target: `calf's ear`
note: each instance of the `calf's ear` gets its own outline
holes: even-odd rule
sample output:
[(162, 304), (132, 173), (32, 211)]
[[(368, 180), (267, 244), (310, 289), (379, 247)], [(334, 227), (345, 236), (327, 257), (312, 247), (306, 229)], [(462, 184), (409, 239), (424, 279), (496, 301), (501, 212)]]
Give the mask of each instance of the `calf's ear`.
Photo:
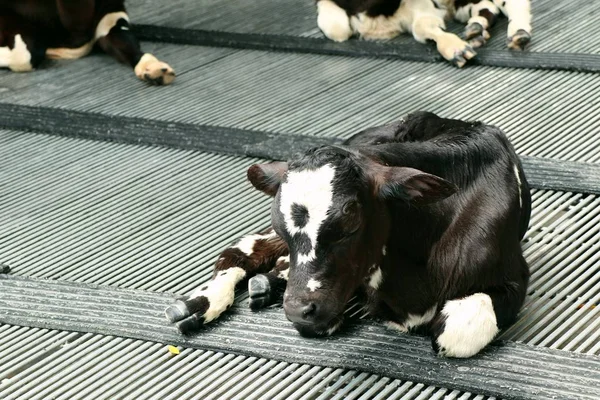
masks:
[(286, 172), (287, 172), (288, 166), (286, 162), (272, 162), (274, 163), (262, 164), (255, 164), (250, 167), (247, 172), (247, 177), (254, 187), (270, 196), (275, 196)]
[(395, 198), (407, 200), (416, 204), (427, 204), (436, 202), (444, 199), (455, 193), (458, 189), (455, 185), (448, 181), (435, 175), (429, 174), (416, 169), (404, 167), (387, 167), (378, 178), (378, 190), (379, 196), (386, 199)]

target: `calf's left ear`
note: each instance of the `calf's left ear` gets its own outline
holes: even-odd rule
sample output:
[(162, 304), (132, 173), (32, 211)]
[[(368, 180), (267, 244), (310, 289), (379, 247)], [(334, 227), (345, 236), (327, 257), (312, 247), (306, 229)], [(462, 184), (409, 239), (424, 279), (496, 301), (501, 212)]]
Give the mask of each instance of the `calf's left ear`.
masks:
[(387, 199), (392, 198), (404, 199), (417, 204), (430, 204), (444, 199), (455, 193), (458, 189), (455, 185), (448, 181), (435, 175), (429, 174), (416, 169), (404, 167), (389, 167), (379, 180), (378, 190), (380, 196)]
[(247, 177), (254, 187), (270, 196), (275, 196), (283, 179), (288, 167), (287, 163), (283, 162), (272, 162), (274, 163), (262, 164), (255, 164), (250, 167), (247, 172)]

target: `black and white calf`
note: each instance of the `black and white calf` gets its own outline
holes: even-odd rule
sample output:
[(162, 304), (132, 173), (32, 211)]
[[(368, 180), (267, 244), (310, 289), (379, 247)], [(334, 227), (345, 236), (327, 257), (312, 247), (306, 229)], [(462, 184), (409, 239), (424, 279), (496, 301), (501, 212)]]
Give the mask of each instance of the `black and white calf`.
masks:
[[(423, 43), (429, 40), (436, 42), (438, 51), (447, 60), (461, 67), (470, 59), (476, 55), (474, 48), (481, 46), (490, 37), (488, 30), (501, 13), (509, 18), (507, 47), (514, 49), (523, 49), (531, 39), (531, 17), (529, 0), (317, 0), (318, 26), (327, 37), (335, 41), (345, 41), (355, 34), (365, 39), (390, 39), (404, 32), (411, 32), (416, 40)], [(467, 24), (463, 40), (456, 35), (445, 31), (445, 20), (453, 17), (459, 21)]]
[(26, 72), (36, 68), (46, 59), (76, 59), (88, 55), (96, 45), (119, 61), (130, 65), (138, 78), (152, 84), (169, 84), (174, 80), (175, 74), (172, 68), (149, 53), (143, 53), (136, 38), (130, 30), (129, 19), (124, 7), (123, 0), (0, 0), (0, 67), (4, 67), (16, 72)]
[(277, 301), (277, 290), (287, 285), (283, 300), (285, 314), (301, 334), (308, 336), (330, 335), (340, 327), (346, 302), (358, 291), (366, 293), (370, 312), (392, 328), (404, 332), (420, 326), (429, 330), (435, 351), (449, 357), (468, 357), (477, 353), (493, 340), (499, 331), (514, 321), (525, 297), (529, 272), (519, 244), (528, 226), (531, 207), (530, 193), (520, 162), (507, 138), (499, 129), (481, 123), (444, 119), (430, 113), (415, 113), (400, 121), (361, 132), (341, 146), (329, 146), (313, 149), (286, 162), (254, 165), (248, 169), (248, 178), (256, 188), (274, 197), (271, 211), (273, 228), (260, 234), (247, 236), (222, 253), (216, 264), (213, 279), (189, 297), (177, 301), (166, 310), (167, 318), (185, 332), (192, 331), (217, 317), (233, 303), (235, 284), (249, 277), (250, 307), (259, 308)]

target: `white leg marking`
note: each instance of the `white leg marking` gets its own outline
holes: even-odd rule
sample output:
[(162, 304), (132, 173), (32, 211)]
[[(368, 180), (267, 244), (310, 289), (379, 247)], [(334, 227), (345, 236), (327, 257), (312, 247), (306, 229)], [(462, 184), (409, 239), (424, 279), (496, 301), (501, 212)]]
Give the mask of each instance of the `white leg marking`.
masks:
[[(127, 14), (121, 11), (107, 14), (102, 18), (96, 27), (94, 38), (87, 43), (78, 48), (50, 48), (46, 50), (46, 56), (51, 59), (79, 59), (89, 54), (93, 48), (94, 45), (97, 40), (107, 35), (110, 31), (117, 23), (119, 19), (123, 19), (129, 22), (129, 18)], [(129, 28), (124, 26), (121, 28), (125, 30)]]
[(384, 324), (387, 328), (393, 330), (398, 331), (404, 333), (408, 333), (408, 328), (406, 327), (402, 324), (396, 322), (390, 321), (385, 321)]
[(441, 312), (445, 318), (445, 325), (443, 333), (437, 338), (437, 342), (440, 347), (440, 355), (446, 356), (463, 358), (470, 357), (476, 354), (492, 341), (499, 331), (495, 314), (491, 298), (487, 294), (481, 293), (477, 293), (462, 299), (447, 301)]
[(421, 315), (417, 314), (411, 314), (409, 313), (406, 319), (403, 323), (400, 323), (392, 321), (387, 321), (384, 323), (387, 328), (406, 333), (412, 328), (420, 326), (429, 323), (434, 317), (436, 315), (437, 305), (434, 306)]
[(519, 203), (521, 209), (522, 207), (522, 183), (518, 167), (517, 165), (514, 165), (514, 170), (518, 185)]
[(165, 85), (172, 83), (175, 78), (174, 70), (167, 64), (158, 60), (156, 57), (149, 53), (145, 53), (141, 58), (137, 65), (135, 66), (134, 71), (137, 77), (142, 80), (149, 81), (154, 81), (162, 78), (162, 82), (158, 82)]
[(211, 321), (223, 313), (234, 301), (235, 288), (236, 284), (242, 280), (246, 275), (246, 271), (238, 267), (234, 267), (218, 272), (216, 277), (212, 280), (208, 282), (200, 289), (195, 290), (190, 297), (193, 298), (203, 296), (207, 298), (209, 302), (209, 307), (204, 316), (205, 322)]
[(383, 280), (383, 275), (380, 267), (376, 267), (375, 271), (374, 271), (370, 277), (369, 281), (369, 285), (372, 289), (377, 290), (380, 286)]
[(321, 0), (317, 3), (318, 15), (317, 22), (318, 26), (321, 30), (329, 39), (340, 42), (349, 39), (352, 35), (352, 30), (350, 26), (349, 18), (346, 12), (331, 0)]
[[(509, 22), (507, 36), (510, 37), (514, 35), (520, 28), (531, 34), (532, 29), (531, 24), (531, 19), (530, 0), (506, 0), (504, 3), (504, 7), (500, 7), (503, 13), (509, 18)], [(499, 0), (495, 0), (496, 4), (504, 2)]]
[(33, 70), (31, 63), (31, 55), (27, 47), (20, 34), (16, 34), (14, 38), (14, 45), (13, 49), (6, 47), (0, 47), (0, 67), (7, 67), (15, 72), (27, 72)]
[(312, 293), (321, 287), (321, 282), (318, 281), (312, 278), (308, 280), (307, 287)]
[[(279, 271), (278, 277), (282, 279), (289, 280), (289, 266), (288, 267), (288, 268)], [(289, 264), (290, 258), (289, 256), (282, 256), (284, 257), (279, 257), (276, 264), (282, 263), (287, 263)]]
[(129, 17), (125, 12), (121, 11), (119, 12), (115, 12), (106, 14), (100, 21), (96, 27), (94, 39), (97, 40), (102, 37), (106, 36), (110, 31), (117, 23), (119, 19), (123, 19), (129, 22)]
[[(327, 214), (332, 203), (333, 193), (332, 183), (335, 173), (335, 168), (328, 164), (314, 170), (305, 170), (288, 172), (287, 179), (281, 186), (280, 193), (280, 210), (284, 217), (286, 229), (292, 236), (297, 233), (303, 233), (307, 235), (311, 243), (311, 250), (306, 254), (297, 254), (297, 263), (301, 264), (314, 260), (318, 234), (323, 221), (327, 218)], [(292, 216), (292, 204), (298, 204), (304, 206), (308, 211), (308, 222), (301, 228), (295, 226)]]
[(245, 236), (238, 241), (234, 247), (240, 250), (245, 254), (249, 256), (254, 252), (254, 247), (255, 243), (259, 240), (267, 240), (276, 237), (276, 232), (271, 232), (267, 234), (257, 234), (249, 235)]

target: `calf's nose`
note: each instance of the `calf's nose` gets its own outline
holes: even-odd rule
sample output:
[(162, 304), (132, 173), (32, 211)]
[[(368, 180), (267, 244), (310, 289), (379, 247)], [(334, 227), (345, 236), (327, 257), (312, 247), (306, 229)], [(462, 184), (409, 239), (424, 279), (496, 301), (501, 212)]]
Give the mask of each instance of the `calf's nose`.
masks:
[(316, 304), (311, 302), (307, 303), (300, 302), (294, 301), (284, 302), (284, 310), (287, 317), (291, 322), (296, 323), (301, 323), (312, 322), (316, 314), (317, 308)]

